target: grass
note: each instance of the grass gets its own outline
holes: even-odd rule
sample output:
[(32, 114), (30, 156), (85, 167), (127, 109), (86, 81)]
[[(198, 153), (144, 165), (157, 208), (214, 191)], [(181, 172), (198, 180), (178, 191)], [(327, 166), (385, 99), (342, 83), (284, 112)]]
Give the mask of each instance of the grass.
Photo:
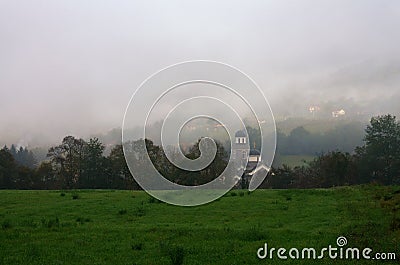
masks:
[[(217, 201), (199, 207), (177, 207), (152, 200), (146, 193), (138, 191), (63, 191), (66, 196), (60, 196), (60, 191), (0, 191), (0, 264), (205, 264), (280, 264), (282, 260), (259, 260), (255, 253), (266, 241), (270, 247), (298, 248), (309, 247), (321, 248), (336, 244), (336, 237), (345, 236), (350, 247), (370, 247), (379, 252), (395, 252), (399, 260), (400, 252), (399, 208), (400, 196), (399, 187), (360, 186), (330, 189), (302, 190), (257, 190), (253, 192), (232, 191)], [(313, 264), (375, 264), (374, 261), (356, 260), (331, 260), (326, 259), (306, 262)], [(305, 264), (300, 260), (286, 260), (284, 264)], [(395, 262), (385, 262), (385, 264), (399, 264)], [(74, 195), (78, 195), (78, 199), (71, 199)]]

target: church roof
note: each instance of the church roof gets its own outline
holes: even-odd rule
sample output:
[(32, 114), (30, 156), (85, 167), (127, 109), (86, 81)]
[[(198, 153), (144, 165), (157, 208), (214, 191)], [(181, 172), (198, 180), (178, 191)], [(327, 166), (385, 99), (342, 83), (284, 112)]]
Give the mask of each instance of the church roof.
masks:
[(259, 156), (260, 154), (260, 152), (256, 149), (251, 149), (249, 153), (250, 157), (251, 155), (255, 156)]

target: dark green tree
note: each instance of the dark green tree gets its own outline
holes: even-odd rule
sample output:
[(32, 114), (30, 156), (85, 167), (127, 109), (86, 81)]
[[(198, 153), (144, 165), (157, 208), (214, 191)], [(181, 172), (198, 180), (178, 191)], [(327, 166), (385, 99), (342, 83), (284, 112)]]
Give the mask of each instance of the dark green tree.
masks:
[(384, 184), (400, 184), (400, 123), (397, 121), (395, 116), (389, 115), (373, 117), (366, 129), (366, 135), (364, 139), (365, 145), (356, 149), (356, 156), (358, 160), (359, 172), (365, 181), (375, 181)]
[[(201, 185), (209, 182), (217, 178), (224, 170), (227, 166), (229, 157), (222, 144), (217, 141), (216, 140), (217, 152), (213, 161), (207, 167), (202, 170), (198, 171), (188, 171), (176, 168), (175, 166), (171, 165), (173, 173), (167, 177), (174, 182), (184, 185)], [(189, 153), (185, 154), (189, 159), (195, 159), (199, 157), (201, 153), (199, 147), (200, 139), (189, 149)], [(206, 144), (205, 148), (208, 148)]]
[(11, 189), (16, 187), (16, 180), (18, 176), (18, 170), (17, 165), (9, 149), (5, 146), (4, 148), (0, 150), (0, 188), (3, 189)]
[(352, 157), (349, 153), (343, 153), (339, 151), (333, 151), (326, 154), (321, 155), (309, 163), (309, 173), (314, 179), (318, 179), (315, 187), (330, 187), (348, 185), (353, 182), (353, 177), (352, 177), (354, 165)]
[(291, 149), (290, 150), (287, 154), (296, 155), (304, 154), (308, 153), (308, 151), (312, 137), (311, 133), (306, 130), (302, 126), (296, 128), (292, 130), (290, 134), (287, 138), (287, 147)]
[(82, 175), (84, 168), (84, 163), (85, 149), (86, 143), (83, 139), (78, 139), (72, 136), (66, 136), (63, 140), (61, 144), (55, 147), (51, 147), (48, 152), (47, 156), (52, 162), (56, 171), (57, 176), (61, 179), (64, 184), (63, 187), (66, 188), (76, 188), (80, 177)]
[(124, 154), (122, 145), (116, 145), (111, 151), (111, 152), (107, 159), (109, 171), (108, 178), (109, 188), (129, 189), (139, 189), (139, 185), (135, 182), (130, 172), (126, 162)]
[(84, 144), (84, 148), (82, 157), (81, 157), (83, 165), (83, 170), (81, 173), (79, 180), (79, 188), (103, 188), (107, 187), (107, 183), (105, 175), (104, 168), (105, 164), (103, 154), (105, 147), (99, 140), (98, 138), (91, 138), (88, 142)]
[(17, 150), (14, 144), (12, 144), (9, 151), (14, 158), (15, 160), (17, 156)]
[(53, 169), (53, 163), (49, 161), (44, 161), (39, 164), (39, 165), (35, 171), (36, 180), (35, 185), (37, 189), (59, 189), (63, 188), (63, 184), (56, 174), (57, 171)]

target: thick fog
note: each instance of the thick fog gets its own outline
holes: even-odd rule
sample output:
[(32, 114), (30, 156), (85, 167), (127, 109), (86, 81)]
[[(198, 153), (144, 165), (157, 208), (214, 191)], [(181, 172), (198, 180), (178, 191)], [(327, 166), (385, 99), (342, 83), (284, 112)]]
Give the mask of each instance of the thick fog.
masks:
[(224, 62), (240, 69), (253, 78), (264, 92), (270, 102), (276, 117), (295, 115), (307, 110), (308, 106), (331, 102), (340, 108), (340, 102), (351, 102), (358, 106), (361, 112), (373, 114), (388, 113), (400, 114), (400, 1), (390, 1), (176, 1), (34, 1), (0, 0), (0, 144), (34, 145), (59, 142), (64, 135), (71, 134), (82, 137), (120, 127), (127, 104), (133, 92), (148, 76), (169, 65), (184, 61), (200, 59)]

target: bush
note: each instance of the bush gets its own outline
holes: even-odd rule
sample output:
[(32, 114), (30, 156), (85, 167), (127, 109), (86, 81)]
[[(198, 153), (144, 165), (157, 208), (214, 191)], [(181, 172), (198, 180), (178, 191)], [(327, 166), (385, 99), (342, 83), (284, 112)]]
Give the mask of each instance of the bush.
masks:
[(266, 238), (266, 234), (260, 226), (261, 225), (256, 225), (258, 226), (252, 226), (246, 230), (243, 236), (245, 241), (256, 241), (265, 240)]
[(136, 250), (139, 251), (143, 249), (143, 243), (139, 242), (141, 243), (136, 243), (132, 245), (131, 246), (132, 250)]
[(142, 205), (136, 208), (136, 216), (140, 217), (145, 215), (146, 211), (143, 205)]
[(60, 223), (58, 217), (57, 217), (53, 219), (50, 219), (42, 218), (41, 222), (43, 227), (48, 228), (59, 227)]
[(21, 226), (28, 227), (36, 228), (37, 227), (37, 223), (33, 220), (35, 219), (30, 218), (29, 219), (25, 219), (21, 221)]
[(171, 246), (168, 251), (168, 255), (170, 258), (172, 265), (179, 265), (183, 264), (184, 257), (185, 255), (185, 251), (183, 247), (181, 246)]
[(4, 230), (7, 229), (12, 228), (12, 225), (10, 220), (4, 220), (2, 223), (2, 227)]
[(232, 197), (237, 196), (237, 193), (235, 192), (231, 192), (230, 194)]
[(390, 229), (393, 231), (399, 230), (400, 228), (400, 218), (395, 216), (396, 215), (394, 215), (390, 223)]
[(79, 224), (84, 224), (85, 222), (89, 222), (92, 220), (89, 218), (78, 217), (76, 220), (76, 222), (81, 223)]
[(246, 194), (242, 191), (240, 193), (239, 191), (239, 196), (242, 197)]
[(59, 195), (62, 197), (66, 196), (65, 195), (65, 193), (63, 192)]
[(127, 210), (125, 209), (121, 209), (117, 212), (121, 215), (125, 215), (127, 212)]
[(73, 194), (72, 197), (73, 200), (79, 199), (79, 195), (77, 194)]

